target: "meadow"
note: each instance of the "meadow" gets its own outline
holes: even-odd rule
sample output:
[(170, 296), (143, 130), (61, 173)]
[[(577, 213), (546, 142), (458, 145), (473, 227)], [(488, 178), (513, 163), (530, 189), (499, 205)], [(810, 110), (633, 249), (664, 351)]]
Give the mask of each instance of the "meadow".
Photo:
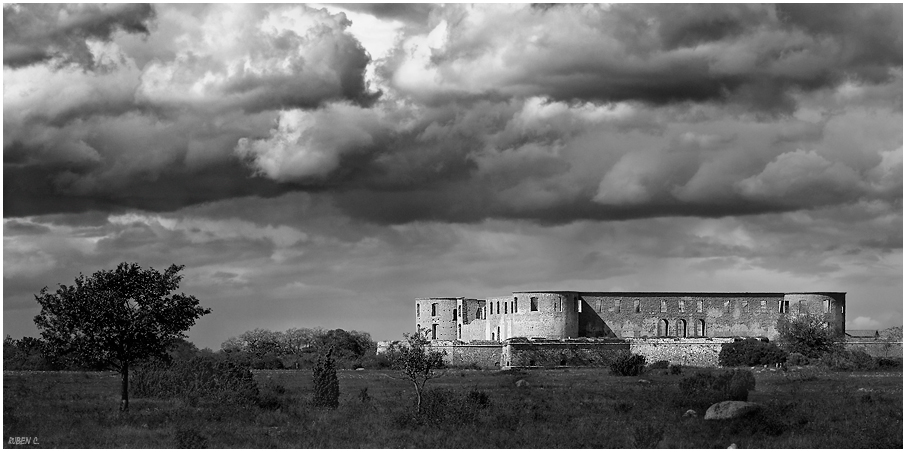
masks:
[[(784, 371), (760, 369), (756, 373), (757, 386), (748, 399), (766, 406), (762, 413), (731, 421), (704, 421), (704, 408), (680, 394), (677, 381), (695, 371), (685, 368), (682, 375), (654, 371), (639, 377), (618, 377), (601, 368), (501, 371), (448, 368), (442, 377), (428, 383), (425, 415), (413, 416), (414, 393), (408, 382), (396, 379), (394, 370), (338, 370), (341, 394), (339, 408), (333, 410), (312, 407), (311, 371), (255, 371), (255, 378), (267, 403), (248, 406), (132, 397), (130, 412), (118, 413), (120, 377), (108, 372), (4, 372), (3, 429), (5, 442), (11, 437), (36, 437), (41, 448), (171, 448), (175, 447), (258, 448), (725, 448), (734, 443), (741, 448), (903, 448), (903, 372), (829, 372), (808, 368)], [(682, 416), (691, 407), (699, 412), (697, 417)], [(528, 383), (517, 387), (519, 379)]]

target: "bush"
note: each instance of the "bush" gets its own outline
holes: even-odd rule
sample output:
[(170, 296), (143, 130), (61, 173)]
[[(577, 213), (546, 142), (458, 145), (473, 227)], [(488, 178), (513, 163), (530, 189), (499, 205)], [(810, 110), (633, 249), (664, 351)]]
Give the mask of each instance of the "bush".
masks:
[(747, 401), (748, 393), (755, 388), (756, 383), (754, 375), (750, 370), (737, 369), (729, 372), (714, 373), (702, 372), (684, 378), (678, 383), (679, 389), (679, 396), (675, 401), (677, 406), (696, 406), (706, 408), (715, 403), (730, 400)]
[(866, 352), (859, 350), (851, 350), (840, 349), (827, 353), (821, 357), (821, 363), (830, 370), (841, 371), (872, 370), (876, 368), (876, 361)]
[(682, 366), (680, 365), (670, 365), (669, 368), (669, 373), (672, 375), (677, 375), (682, 374), (683, 370)]
[(641, 374), (645, 366), (645, 362), (646, 360), (644, 356), (632, 353), (628, 351), (623, 351), (615, 357), (610, 366), (612, 372), (617, 375), (624, 376), (636, 376)]
[(761, 341), (757, 339), (749, 338), (744, 340), (723, 344), (719, 356), (719, 364), (723, 366), (751, 366), (772, 365), (781, 363), (786, 360), (786, 353), (774, 344)]
[(328, 349), (327, 353), (319, 358), (313, 369), (313, 383), (315, 390), (313, 404), (320, 407), (335, 408), (339, 407), (339, 387), (335, 364), (331, 356), (333, 349)]
[(668, 369), (669, 367), (669, 362), (665, 360), (660, 360), (654, 362), (650, 364), (648, 364), (647, 368), (648, 370), (661, 369)]
[(834, 351), (839, 348), (835, 342), (834, 333), (822, 316), (812, 315), (802, 315), (795, 317), (781, 316), (777, 323), (778, 339), (783, 349), (790, 353), (800, 353), (809, 358), (819, 358), (823, 355)]
[(208, 356), (168, 364), (160, 362), (146, 364), (136, 369), (130, 377), (133, 391), (139, 397), (168, 398), (181, 398), (193, 405), (201, 398), (213, 400), (217, 402), (247, 404), (256, 403), (258, 399), (258, 387), (248, 366)]
[(786, 364), (791, 365), (797, 366), (808, 365), (810, 360), (803, 354), (794, 352), (795, 353), (790, 353), (787, 357)]
[(894, 358), (880, 357), (876, 359), (876, 365), (877, 369), (884, 370), (902, 370), (903, 366), (903, 362), (902, 358)]

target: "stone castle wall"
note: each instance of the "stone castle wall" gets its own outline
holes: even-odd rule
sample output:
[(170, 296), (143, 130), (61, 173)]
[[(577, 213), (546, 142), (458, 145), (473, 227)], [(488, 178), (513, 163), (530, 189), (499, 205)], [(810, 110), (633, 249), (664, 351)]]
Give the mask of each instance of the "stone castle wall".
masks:
[(628, 339), (630, 352), (645, 356), (648, 363), (664, 360), (674, 364), (698, 367), (718, 367), (718, 359), (722, 344), (734, 342), (734, 338), (660, 338), (658, 339)]

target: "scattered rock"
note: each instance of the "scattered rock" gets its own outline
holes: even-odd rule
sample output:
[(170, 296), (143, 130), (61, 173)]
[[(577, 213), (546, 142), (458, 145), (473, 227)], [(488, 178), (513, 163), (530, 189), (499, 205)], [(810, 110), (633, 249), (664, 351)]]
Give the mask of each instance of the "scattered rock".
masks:
[(354, 370), (358, 371), (362, 371), (366, 370), (362, 367), (358, 367), (360, 368), (357, 368)]
[(726, 449), (737, 449), (737, 445), (735, 443), (731, 443), (731, 445)]
[(691, 408), (684, 413), (683, 417), (697, 417), (697, 412)]
[(520, 379), (515, 383), (516, 387), (526, 387), (530, 386), (528, 382), (525, 380), (524, 379)]
[(708, 408), (704, 416), (704, 420), (721, 420), (737, 418), (760, 410), (762, 406), (754, 403), (739, 401), (725, 401), (714, 404)]
[(645, 384), (646, 385), (651, 384), (651, 380), (641, 379), (637, 381), (639, 382), (637, 383), (641, 384)]
[(871, 392), (871, 389), (865, 388), (860, 388), (856, 391), (863, 392)]

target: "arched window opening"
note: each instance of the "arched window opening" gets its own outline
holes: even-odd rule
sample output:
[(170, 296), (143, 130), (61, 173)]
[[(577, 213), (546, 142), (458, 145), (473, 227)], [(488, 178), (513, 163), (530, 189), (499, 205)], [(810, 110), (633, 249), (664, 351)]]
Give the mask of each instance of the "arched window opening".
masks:
[(502, 313), (507, 314), (508, 314), (508, 305), (505, 301), (504, 304), (504, 312)]
[(677, 321), (676, 328), (676, 336), (681, 337), (687, 337), (687, 328), (686, 321), (682, 319), (681, 319)]
[(437, 303), (432, 303), (432, 316), (436, 316), (437, 314)]
[(432, 324), (432, 339), (437, 339), (437, 330), (438, 324)]
[(502, 337), (500, 333), (501, 331), (500, 327), (498, 325), (497, 330), (497, 335), (498, 341), (502, 341)]
[(702, 319), (700, 319), (696, 321), (696, 335), (700, 337), (706, 337), (705, 326), (705, 321)]
[(458, 325), (458, 339), (462, 339), (462, 325)]
[(500, 313), (500, 303), (498, 300), (496, 303), (496, 311), (499, 316)]
[(452, 312), (452, 319), (453, 321), (457, 321), (458, 320), (457, 315), (457, 309), (454, 308)]
[(417, 317), (420, 316), (420, 304), (417, 303), (416, 306), (416, 313)]
[(482, 309), (479, 307), (476, 312), (476, 319), (481, 319), (482, 317)]
[(661, 319), (658, 324), (657, 336), (660, 337), (664, 337), (668, 336), (668, 330), (669, 324), (667, 320), (665, 319)]
[(640, 304), (640, 300), (636, 299), (635, 301), (634, 299), (634, 312), (636, 313), (640, 313), (641, 311)]
[(530, 300), (530, 310), (533, 311), (538, 311), (538, 306), (537, 297), (531, 297)]
[(514, 297), (513, 300), (513, 307), (512, 311), (515, 313), (518, 312), (518, 301), (517, 297)]

